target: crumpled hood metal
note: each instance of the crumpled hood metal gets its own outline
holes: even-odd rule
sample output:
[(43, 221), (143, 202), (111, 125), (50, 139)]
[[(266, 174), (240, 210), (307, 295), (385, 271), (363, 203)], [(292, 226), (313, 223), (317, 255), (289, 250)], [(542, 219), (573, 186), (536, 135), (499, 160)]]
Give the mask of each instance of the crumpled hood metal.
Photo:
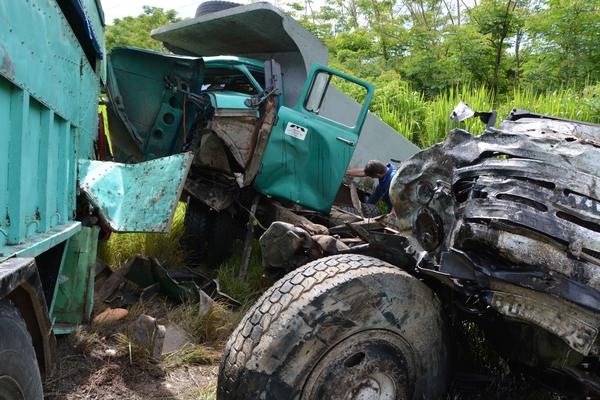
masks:
[(188, 173), (192, 162), (193, 154), (188, 152), (136, 164), (126, 164), (89, 160), (79, 160), (79, 187), (98, 210), (100, 216), (110, 227), (114, 232), (167, 232), (170, 226)]
[(420, 271), (436, 278), (467, 296), (479, 296), (500, 313), (539, 326), (563, 339), (571, 348), (584, 355), (590, 352), (600, 330), (600, 140), (600, 126), (574, 122), (531, 118), (504, 122), (501, 129), (489, 128), (479, 137), (462, 130), (453, 130), (445, 142), (433, 146), (417, 154), (402, 164), (392, 182), (390, 192), (402, 234), (409, 240), (408, 252), (414, 254)]

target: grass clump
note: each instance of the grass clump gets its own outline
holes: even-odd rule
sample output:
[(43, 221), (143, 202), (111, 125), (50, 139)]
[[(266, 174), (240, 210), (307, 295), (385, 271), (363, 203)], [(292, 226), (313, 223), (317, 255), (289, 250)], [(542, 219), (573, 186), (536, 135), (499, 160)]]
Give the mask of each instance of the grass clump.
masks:
[(163, 365), (168, 368), (177, 368), (177, 367), (195, 364), (199, 364), (204, 365), (213, 364), (219, 361), (221, 355), (218, 351), (211, 349), (199, 344), (193, 344), (184, 347), (173, 353), (167, 355), (163, 361)]
[(117, 268), (123, 265), (136, 254), (142, 254), (149, 257), (156, 257), (164, 266), (182, 266), (185, 262), (185, 253), (180, 243), (183, 235), (184, 229), (185, 212), (186, 208), (185, 203), (179, 201), (170, 230), (166, 233), (113, 233), (108, 240), (100, 243), (99, 250), (99, 257), (107, 264), (115, 268)]
[(450, 120), (449, 116), (456, 105), (462, 100), (476, 111), (497, 111), (497, 126), (505, 119), (513, 108), (525, 109), (537, 113), (582, 121), (600, 123), (600, 84), (586, 86), (582, 91), (573, 87), (564, 87), (559, 90), (541, 91), (530, 87), (514, 89), (512, 93), (501, 96), (494, 96), (493, 90), (485, 85), (475, 86), (467, 84), (454, 87), (431, 98), (427, 98), (421, 93), (411, 88), (410, 84), (393, 75), (385, 74), (376, 81), (376, 92), (371, 108), (382, 120), (421, 148), (427, 147), (444, 140), (453, 128), (462, 128), (474, 134), (481, 134), (486, 126), (477, 118), (471, 118), (460, 123)]
[(241, 314), (232, 310), (222, 303), (216, 302), (213, 305), (208, 314), (202, 316), (199, 314), (198, 303), (187, 302), (176, 306), (170, 309), (167, 314), (167, 318), (180, 326), (190, 335), (196, 340), (202, 343), (217, 344), (222, 344), (229, 336), (241, 318)]
[(179, 399), (184, 400), (216, 400), (216, 385), (211, 385), (206, 387), (200, 387), (189, 390), (191, 391), (186, 392), (179, 397)]
[(221, 286), (221, 290), (234, 298), (243, 304), (251, 304), (269, 287), (272, 282), (264, 276), (264, 270), (262, 266), (262, 261), (259, 242), (256, 239), (253, 243), (252, 254), (250, 261), (246, 278), (242, 280), (239, 276), (239, 271), (242, 261), (242, 250), (243, 246), (241, 242), (236, 242), (234, 254), (224, 263), (220, 267), (217, 271), (217, 277)]

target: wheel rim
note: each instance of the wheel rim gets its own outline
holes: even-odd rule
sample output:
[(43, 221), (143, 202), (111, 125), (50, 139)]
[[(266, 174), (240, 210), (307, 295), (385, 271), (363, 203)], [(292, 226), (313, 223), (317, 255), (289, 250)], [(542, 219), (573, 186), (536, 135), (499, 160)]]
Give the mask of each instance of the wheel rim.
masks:
[(350, 400), (388, 400), (407, 399), (411, 398), (413, 377), (412, 372), (412, 351), (410, 347), (399, 335), (384, 330), (368, 330), (353, 335), (334, 346), (319, 361), (311, 373), (305, 384), (302, 399), (315, 399)]
[(19, 384), (11, 377), (3, 374), (0, 378), (0, 400), (25, 400), (24, 394)]

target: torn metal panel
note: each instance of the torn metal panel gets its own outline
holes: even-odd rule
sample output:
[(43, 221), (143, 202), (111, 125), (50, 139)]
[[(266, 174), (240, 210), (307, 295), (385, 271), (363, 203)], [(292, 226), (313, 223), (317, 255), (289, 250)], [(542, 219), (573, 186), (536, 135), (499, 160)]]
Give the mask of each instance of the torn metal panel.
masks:
[(136, 164), (125, 164), (88, 160), (79, 160), (80, 182), (79, 187), (86, 195), (113, 231), (120, 232), (166, 232), (169, 228), (192, 161), (193, 153), (184, 153)]
[(551, 332), (562, 339), (574, 350), (584, 355), (588, 355), (597, 337), (600, 324), (600, 315), (561, 301), (557, 298), (540, 295), (534, 291), (523, 289), (502, 283), (492, 284), (493, 290), (485, 294), (489, 297), (490, 305), (500, 313), (506, 317), (525, 320), (533, 324), (541, 327)]
[(252, 155), (253, 146), (256, 142), (256, 136), (259, 130), (255, 128), (257, 121), (257, 117), (245, 117), (241, 116), (229, 117), (224, 117), (216, 116), (211, 122), (211, 128), (223, 141), (231, 152), (236, 161), (242, 168), (246, 167)]
[(407, 241), (406, 252), (412, 252), (419, 270), (467, 296), (482, 296), (490, 307), (506, 317), (539, 327), (562, 339), (573, 350), (586, 356), (592, 350), (600, 323), (600, 180), (600, 147), (595, 139), (600, 137), (600, 126), (560, 120), (525, 118), (504, 122), (501, 129), (490, 128), (478, 138), (462, 130), (451, 131), (446, 141), (425, 150), (403, 163), (392, 183), (391, 196), (398, 219), (398, 227)]

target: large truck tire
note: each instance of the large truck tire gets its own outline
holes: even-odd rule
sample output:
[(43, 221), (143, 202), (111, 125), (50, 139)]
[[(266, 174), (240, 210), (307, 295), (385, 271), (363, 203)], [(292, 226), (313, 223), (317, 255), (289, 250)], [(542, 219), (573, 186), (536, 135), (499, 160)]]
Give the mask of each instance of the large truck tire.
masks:
[(233, 244), (235, 240), (239, 235), (237, 222), (228, 211), (213, 212), (209, 232), (210, 232), (207, 243), (207, 253), (206, 261), (209, 267), (218, 267), (231, 256)]
[(446, 391), (448, 372), (448, 356), (446, 348), (446, 328), (438, 299), (426, 285), (400, 269), (375, 258), (359, 255), (338, 255), (317, 260), (289, 273), (268, 290), (247, 313), (229, 339), (219, 368), (217, 400), (254, 399), (407, 399), (439, 399)]
[(6, 300), (0, 300), (0, 400), (43, 400), (42, 382), (34, 348), (31, 337), (27, 329), (24, 321), (16, 307), (10, 302)]
[(184, 231), (182, 239), (182, 243), (186, 253), (188, 261), (193, 264), (197, 264), (203, 262), (206, 256), (206, 243), (210, 234), (210, 228), (209, 213), (210, 211), (206, 205), (200, 201), (191, 197), (187, 203), (184, 224)]
[(243, 4), (233, 2), (225, 1), (205, 1), (200, 3), (196, 10), (195, 16), (196, 18), (201, 16), (220, 11), (235, 7), (242, 5)]

